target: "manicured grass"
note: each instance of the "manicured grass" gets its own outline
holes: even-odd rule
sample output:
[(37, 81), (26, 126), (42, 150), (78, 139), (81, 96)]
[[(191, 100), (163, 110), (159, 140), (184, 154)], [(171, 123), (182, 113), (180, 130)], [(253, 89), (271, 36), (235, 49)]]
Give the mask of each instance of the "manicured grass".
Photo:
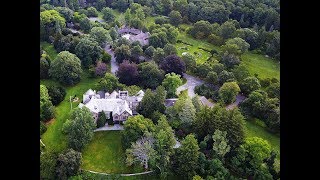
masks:
[(54, 60), (56, 58), (57, 54), (58, 54), (53, 45), (47, 42), (40, 42), (40, 44), (43, 48), (49, 55), (52, 60)]
[[(248, 52), (241, 55), (242, 63), (246, 66), (248, 70), (252, 75), (257, 74), (261, 79), (270, 78), (275, 78), (280, 79), (280, 64), (276, 61), (259, 54), (255, 54), (251, 52)], [(209, 52), (204, 51), (200, 49), (198, 49), (199, 47), (210, 50), (214, 49), (219, 52), (223, 49), (220, 47), (213, 45), (206, 41), (206, 39), (202, 40), (196, 39), (189, 35), (184, 31), (179, 31), (178, 39), (190, 44), (192, 44), (192, 46), (180, 43), (176, 43), (176, 47), (178, 52), (178, 55), (181, 56), (183, 52), (188, 52), (192, 54), (196, 52), (202, 53), (200, 57), (197, 57), (197, 63), (203, 63), (211, 56)], [(186, 24), (182, 24), (178, 26), (183, 29), (191, 28), (191, 25)], [(180, 49), (183, 47), (188, 48), (188, 50)]]
[(262, 55), (250, 53), (246, 53), (241, 56), (242, 62), (246, 67), (250, 73), (251, 75), (258, 74), (258, 77), (262, 79), (269, 78), (273, 78), (280, 79), (280, 66), (279, 62), (276, 61), (266, 57)]
[[(88, 77), (88, 73), (84, 72), (82, 76), (82, 80), (77, 85), (70, 87), (66, 87), (67, 94), (66, 94), (65, 98), (55, 109), (55, 113), (56, 119), (49, 125), (47, 130), (42, 136), (42, 140), (45, 144), (47, 149), (56, 150), (54, 151), (60, 152), (66, 148), (67, 146), (66, 140), (66, 136), (62, 133), (62, 127), (67, 118), (69, 118), (70, 112), (70, 104), (69, 100), (70, 96), (74, 96), (75, 95), (79, 98), (79, 102), (77, 102), (73, 103), (73, 108), (78, 106), (77, 105), (82, 101), (82, 95), (90, 88), (94, 88), (94, 84), (98, 81), (98, 78), (94, 79)], [(56, 84), (60, 84), (55, 81), (51, 80), (41, 80), (40, 83), (45, 85)]]
[(279, 158), (280, 156), (280, 137), (266, 130), (266, 129), (259, 121), (259, 120), (254, 119), (256, 120), (247, 120), (246, 123), (246, 137), (259, 137), (264, 139), (268, 141), (272, 147), (272, 148), (278, 152), (279, 152)]
[(93, 140), (85, 147), (82, 154), (83, 158), (82, 165), (82, 169), (95, 171), (99, 172), (120, 174), (121, 173), (131, 173), (144, 172), (143, 168), (139, 166), (135, 167), (130, 167), (126, 166), (125, 162), (126, 158), (125, 151), (122, 147), (121, 142), (121, 131), (101, 131), (99, 132), (95, 132)]
[[(208, 60), (209, 57), (211, 57), (211, 55), (210, 53), (198, 48), (203, 48), (209, 50), (210, 52), (213, 48), (214, 49), (220, 52), (221, 48), (212, 44), (211, 44), (205, 40), (200, 40), (196, 39), (191, 36), (187, 34), (183, 31), (180, 31), (177, 39), (189, 44), (192, 44), (190, 45), (189, 45), (181, 43), (177, 43), (175, 44), (178, 52), (178, 55), (181, 56), (183, 52), (188, 52), (194, 55), (195, 55), (197, 63), (200, 64), (201, 64)], [(191, 26), (192, 25), (183, 24), (178, 27), (185, 29)], [(198, 54), (194, 54), (195, 52), (200, 53)], [(185, 49), (183, 48), (187, 48), (187, 50)]]

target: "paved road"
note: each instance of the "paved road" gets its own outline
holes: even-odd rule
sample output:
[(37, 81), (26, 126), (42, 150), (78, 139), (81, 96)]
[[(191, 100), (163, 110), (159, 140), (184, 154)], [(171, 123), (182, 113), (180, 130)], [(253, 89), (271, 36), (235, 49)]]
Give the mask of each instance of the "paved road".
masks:
[(196, 95), (194, 91), (194, 88), (199, 85), (204, 84), (204, 81), (200, 79), (193, 76), (189, 75), (185, 73), (182, 75), (187, 79), (187, 83), (177, 88), (177, 92), (179, 95), (181, 91), (188, 89), (188, 94), (190, 98), (191, 96), (191, 98), (195, 96)]
[(110, 45), (106, 45), (106, 47), (104, 49), (107, 53), (111, 55), (111, 73), (114, 74), (116, 74), (114, 73), (118, 70), (119, 66), (115, 59), (113, 50), (110, 48)]
[(236, 97), (236, 101), (234, 103), (230, 104), (225, 108), (228, 110), (233, 109), (238, 106), (240, 102), (244, 101), (246, 97), (240, 94), (239, 93)]
[(89, 20), (93, 22), (97, 21), (101, 23), (105, 21), (104, 20), (98, 17), (89, 17)]
[(74, 33), (78, 33), (82, 35), (83, 33), (75, 29), (68, 28)]
[[(183, 76), (187, 79), (187, 83), (177, 88), (177, 94), (180, 94), (181, 91), (188, 89), (188, 94), (190, 98), (194, 97), (196, 94), (195, 95), (194, 89), (195, 87), (205, 83), (204, 81), (198, 78), (184, 73)], [(234, 103), (230, 104), (225, 108), (228, 110), (233, 109), (239, 105), (239, 103), (243, 101), (246, 97), (240, 94), (238, 94)], [(201, 102), (209, 107), (213, 107), (214, 105), (214, 103), (212, 103), (207, 99), (203, 96), (200, 97)], [(221, 87), (213, 87), (218, 89)]]

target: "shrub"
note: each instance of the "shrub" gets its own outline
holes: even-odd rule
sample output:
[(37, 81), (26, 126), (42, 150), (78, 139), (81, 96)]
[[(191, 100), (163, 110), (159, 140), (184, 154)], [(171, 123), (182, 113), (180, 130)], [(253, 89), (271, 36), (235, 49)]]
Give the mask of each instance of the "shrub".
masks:
[(47, 128), (44, 123), (40, 121), (40, 135), (44, 134), (46, 132)]
[(169, 23), (169, 19), (168, 19), (164, 17), (156, 17), (155, 20), (155, 24), (160, 24), (160, 25), (164, 24), (168, 24)]
[(114, 125), (114, 123), (113, 119), (108, 119), (107, 121), (108, 125)]
[(103, 112), (99, 112), (97, 122), (97, 128), (102, 127), (105, 125), (106, 121), (106, 116), (104, 112), (102, 111)]
[(195, 89), (195, 93), (196, 93), (201, 96), (205, 96), (207, 98), (213, 98), (215, 94), (215, 90), (214, 90), (211, 88), (203, 84), (199, 86), (196, 86)]
[(56, 106), (61, 103), (64, 99), (66, 94), (66, 91), (64, 87), (52, 85), (47, 87), (49, 96), (51, 97), (51, 101), (54, 106)]
[(98, 15), (98, 10), (97, 12), (96, 8), (92, 7), (89, 7), (87, 10), (87, 16), (90, 17), (97, 17)]
[(102, 59), (101, 57), (102, 62), (106, 63), (106, 64), (110, 62), (111, 60), (111, 55), (104, 51), (102, 51)]

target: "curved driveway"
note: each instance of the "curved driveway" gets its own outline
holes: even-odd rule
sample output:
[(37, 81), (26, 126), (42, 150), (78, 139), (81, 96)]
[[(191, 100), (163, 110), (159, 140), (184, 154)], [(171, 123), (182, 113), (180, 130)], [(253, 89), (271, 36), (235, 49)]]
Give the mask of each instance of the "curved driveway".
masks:
[(196, 77), (189, 75), (185, 73), (184, 72), (183, 77), (186, 78), (187, 82), (183, 85), (177, 88), (177, 94), (180, 94), (181, 91), (188, 89), (188, 94), (190, 98), (191, 96), (191, 98), (195, 96), (196, 95), (194, 91), (194, 89), (195, 87), (205, 83), (204, 81)]

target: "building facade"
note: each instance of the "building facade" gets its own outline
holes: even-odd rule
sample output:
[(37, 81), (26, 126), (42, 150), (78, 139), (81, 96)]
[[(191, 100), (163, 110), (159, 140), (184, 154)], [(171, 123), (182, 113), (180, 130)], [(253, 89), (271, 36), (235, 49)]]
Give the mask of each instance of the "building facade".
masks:
[(119, 92), (114, 91), (110, 94), (107, 92), (100, 91), (96, 92), (95, 90), (89, 89), (83, 96), (83, 103), (80, 103), (79, 106), (81, 108), (84, 106), (88, 108), (91, 112), (96, 123), (98, 118), (98, 114), (103, 111), (106, 115), (107, 119), (113, 118), (114, 123), (118, 123), (121, 122), (126, 121), (128, 117), (138, 114), (137, 113), (136, 109), (139, 104), (144, 96), (144, 92), (141, 90), (134, 96), (129, 96), (128, 91), (117, 91)]

